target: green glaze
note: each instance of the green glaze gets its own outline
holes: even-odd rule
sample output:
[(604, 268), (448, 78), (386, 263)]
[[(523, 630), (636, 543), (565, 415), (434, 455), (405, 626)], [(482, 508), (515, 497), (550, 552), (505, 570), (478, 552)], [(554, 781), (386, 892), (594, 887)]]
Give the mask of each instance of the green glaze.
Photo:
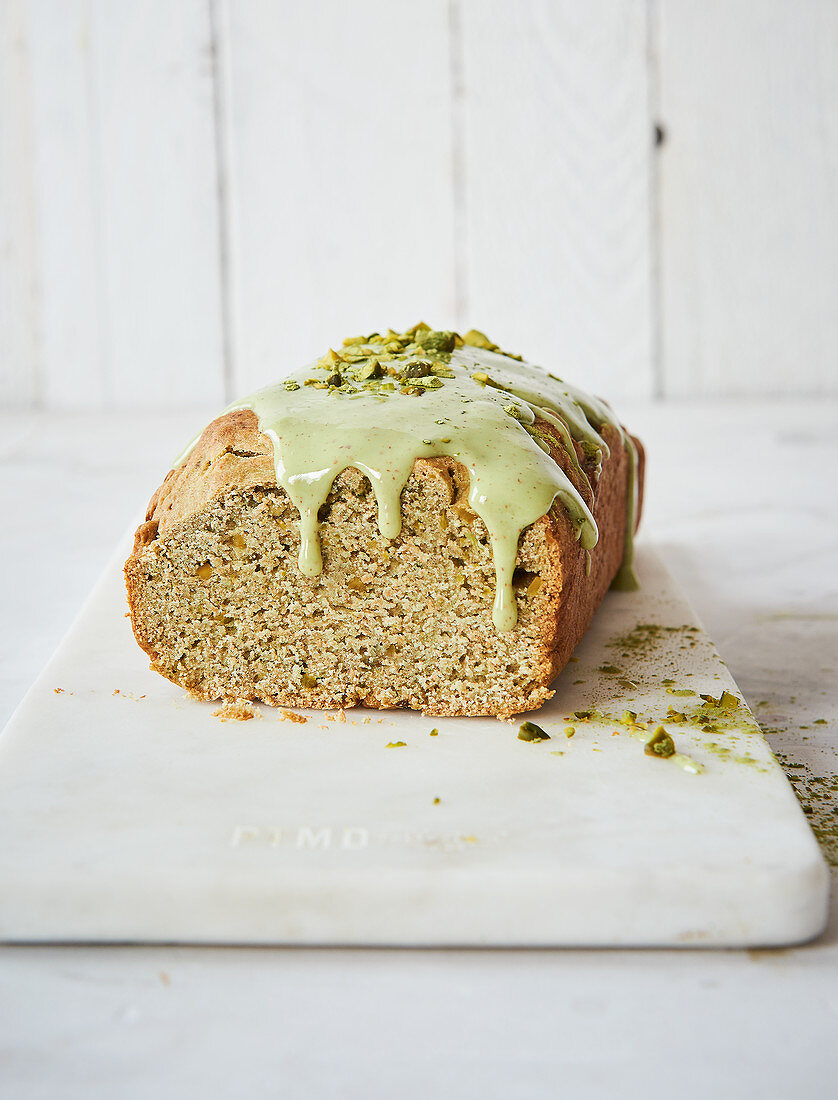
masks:
[[(581, 495), (549, 453), (534, 424), (537, 416), (554, 425), (574, 469), (585, 479), (573, 442), (581, 443), (599, 466), (609, 450), (599, 431), (606, 423), (618, 431), (632, 463), (624, 559), (616, 584), (632, 584), (632, 540), (637, 492), (635, 447), (606, 404), (517, 359), (457, 337), (419, 326), (409, 333), (359, 338), (281, 381), (230, 405), (224, 412), (251, 408), (272, 444), (277, 483), (281, 484), (300, 514), (299, 570), (310, 578), (322, 572), (317, 516), (337, 475), (351, 466), (367, 476), (377, 499), (379, 529), (386, 538), (397, 538), (401, 525), (401, 493), (417, 458), (448, 456), (465, 465), (470, 477), (469, 506), (484, 522), (490, 538), (496, 577), (493, 620), (498, 630), (512, 630), (517, 620), (517, 605), (512, 583), (520, 533), (547, 513), (556, 501), (567, 511), (583, 550), (591, 552), (599, 540), (596, 522)], [(174, 465), (184, 461), (198, 440), (193, 440)]]

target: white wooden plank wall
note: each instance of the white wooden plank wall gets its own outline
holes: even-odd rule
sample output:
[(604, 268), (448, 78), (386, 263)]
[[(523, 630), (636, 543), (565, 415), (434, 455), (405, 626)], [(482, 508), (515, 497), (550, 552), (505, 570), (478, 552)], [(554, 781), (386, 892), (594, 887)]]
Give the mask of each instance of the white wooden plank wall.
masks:
[(838, 1), (828, 0), (673, 0), (661, 4), (659, 41), (660, 111), (668, 133), (661, 160), (661, 280), (662, 360), (665, 392), (672, 394), (838, 392)]
[(139, 404), (167, 399), (180, 404), (223, 399), (218, 193), (215, 145), (213, 49), (207, 0), (142, 0), (141, 4), (97, 0), (95, 27), (98, 133), (102, 194), (101, 219), (109, 397), (115, 404)]
[[(610, 396), (838, 392), (838, 2), (834, 0), (371, 0), (143, 0), (0, 0), (0, 400), (5, 405), (96, 406), (213, 405), (272, 378), (352, 331), (414, 323), (485, 327), (499, 340)], [(658, 122), (666, 134), (658, 151), (651, 140)]]
[(44, 403), (62, 406), (183, 404), (224, 399), (212, 47), (209, 14), (205, 0), (148, 0), (136, 5), (113, 4), (105, 0), (27, 0), (37, 230), (35, 242), (40, 288), (40, 354), (33, 366)]
[(451, 102), (447, 0), (383, 4), (378, 0), (321, 0), (314, 6), (291, 0), (220, 0), (222, 35), (227, 45), (221, 59), (229, 212), (231, 315), (235, 388), (240, 391), (270, 382), (279, 370), (309, 361), (345, 336), (390, 325), (406, 327), (423, 318), (440, 327), (455, 323)]
[(491, 328), (494, 339), (556, 369), (586, 387), (612, 397), (653, 392), (652, 346), (650, 161), (651, 153), (646, 54), (646, 6), (633, 0), (518, 0), (463, 0), (464, 106), (467, 309), (474, 322)]
[(32, 146), (32, 110), (27, 37), (25, 23), (25, 0), (7, 0), (0, 4), (0, 398), (5, 403), (25, 405), (35, 403), (42, 397), (39, 372), (37, 275), (34, 244), (36, 228)]

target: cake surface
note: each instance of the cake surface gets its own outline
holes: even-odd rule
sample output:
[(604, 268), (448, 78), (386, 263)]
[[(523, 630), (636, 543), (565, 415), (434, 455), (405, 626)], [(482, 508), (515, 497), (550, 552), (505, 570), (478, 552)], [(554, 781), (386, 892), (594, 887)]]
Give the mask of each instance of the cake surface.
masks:
[(541, 706), (612, 582), (632, 583), (631, 538), (638, 517), (643, 455), (606, 404), (497, 349), (479, 332), (460, 336), (420, 325), (406, 332), (359, 337), (277, 384), (232, 405), (189, 446), (153, 497), (125, 571), (132, 625), (155, 670), (202, 699), (255, 699), (278, 706), (407, 706), (436, 715), (514, 714)]

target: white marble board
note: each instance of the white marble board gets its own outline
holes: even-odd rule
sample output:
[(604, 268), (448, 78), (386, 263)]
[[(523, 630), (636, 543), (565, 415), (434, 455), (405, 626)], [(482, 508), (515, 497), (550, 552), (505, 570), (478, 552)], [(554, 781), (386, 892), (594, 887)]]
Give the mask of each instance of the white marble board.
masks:
[(628, 708), (655, 727), (672, 707), (691, 716), (707, 694), (739, 691), (653, 549), (639, 547), (640, 592), (609, 594), (571, 664), (557, 681), (555, 698), (532, 717), (551, 737), (530, 744), (517, 739), (518, 726), (493, 719), (432, 719), (411, 712), (306, 713), (307, 723), (293, 723), (266, 706), (249, 722), (224, 721), (149, 670), (124, 615), (120, 549), (68, 635), (0, 737), (0, 940), (19, 941), (525, 946), (777, 945), (803, 941), (818, 934), (826, 920), (827, 869), (794, 795), (745, 704), (715, 720), (719, 732), (704, 733), (697, 722), (664, 722), (679, 749), (704, 769), (695, 775), (672, 760), (653, 758), (618, 720)]

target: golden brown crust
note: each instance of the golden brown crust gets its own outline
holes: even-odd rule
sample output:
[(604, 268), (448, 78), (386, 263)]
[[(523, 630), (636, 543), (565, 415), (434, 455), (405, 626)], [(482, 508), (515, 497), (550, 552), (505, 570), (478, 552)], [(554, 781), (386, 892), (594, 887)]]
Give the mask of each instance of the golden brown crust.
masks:
[[(587, 477), (581, 477), (568, 458), (552, 425), (538, 420), (537, 428), (552, 444), (551, 453), (591, 508), (600, 531), (600, 540), (586, 573), (586, 557), (566, 511), (558, 504), (524, 534), (519, 557), (536, 554), (543, 592), (535, 604), (528, 628), (539, 640), (538, 652), (531, 656), (532, 680), (526, 691), (499, 688), (481, 701), (452, 695), (448, 700), (437, 691), (430, 703), (415, 689), (400, 696), (379, 685), (353, 695), (339, 682), (319, 685), (316, 691), (280, 687), (267, 694), (250, 687), (249, 696), (279, 706), (337, 707), (362, 704), (371, 707), (411, 706), (442, 716), (485, 713), (508, 714), (537, 707), (552, 695), (550, 687), (585, 631), (621, 564), (625, 531), (629, 460), (615, 429), (606, 427), (601, 431), (611, 450), (598, 479), (578, 444), (576, 456)], [(238, 688), (220, 688), (217, 679), (207, 683), (181, 678), (161, 657), (160, 644), (149, 625), (143, 601), (148, 562), (156, 544), (179, 538), (193, 524), (233, 497), (267, 491), (288, 500), (276, 482), (270, 439), (259, 431), (257, 416), (249, 409), (221, 415), (205, 429), (187, 460), (168, 475), (149, 503), (146, 521), (137, 529), (133, 551), (126, 564), (125, 575), (133, 629), (138, 642), (152, 660), (152, 667), (203, 699), (239, 698)], [(413, 477), (418, 494), (426, 493), (436, 509), (466, 508), (469, 481), (466, 469), (451, 458), (416, 459)], [(351, 492), (364, 478), (355, 470), (347, 470), (335, 482), (334, 493)], [(643, 452), (638, 443), (640, 484), (643, 476)]]

